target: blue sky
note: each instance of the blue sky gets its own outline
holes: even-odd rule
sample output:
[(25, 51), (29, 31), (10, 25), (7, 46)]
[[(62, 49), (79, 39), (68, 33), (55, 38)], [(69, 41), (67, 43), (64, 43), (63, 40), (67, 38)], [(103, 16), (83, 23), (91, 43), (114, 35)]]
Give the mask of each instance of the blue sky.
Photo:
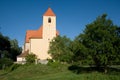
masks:
[(86, 26), (89, 22), (90, 23), (95, 20), (97, 16), (101, 15), (104, 13), (108, 14), (108, 18), (110, 18), (116, 25), (120, 26), (120, 0), (0, 0), (0, 31), (3, 35), (8, 36), (12, 39), (17, 39), (19, 43), (19, 44), (21, 47), (24, 43), (25, 36), (26, 30), (35, 30), (39, 28), (42, 24), (42, 16), (48, 8), (50, 6), (54, 12), (57, 16), (57, 29), (59, 30), (60, 34), (61, 35), (65, 35), (70, 38), (73, 39), (78, 35), (83, 32), (84, 28), (85, 30), (85, 24)]

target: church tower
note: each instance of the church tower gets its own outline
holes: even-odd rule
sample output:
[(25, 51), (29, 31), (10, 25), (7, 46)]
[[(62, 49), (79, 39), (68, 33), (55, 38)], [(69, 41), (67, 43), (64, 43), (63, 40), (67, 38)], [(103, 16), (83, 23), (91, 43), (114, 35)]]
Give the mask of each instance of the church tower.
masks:
[(47, 8), (49, 9), (44, 13), (43, 18), (43, 38), (49, 41), (52, 41), (50, 40), (54, 38), (55, 36), (56, 38), (56, 16), (52, 10), (51, 8)]
[(59, 33), (56, 29), (56, 16), (52, 10), (53, 9), (49, 8), (47, 10), (43, 15), (43, 24), (38, 28), (40, 29), (34, 30), (27, 30), (25, 40), (24, 48), (22, 52), (18, 57), (17, 55), (17, 62), (24, 62), (25, 60), (25, 56), (30, 53), (32, 53), (36, 55), (37, 57), (37, 59), (41, 60), (45, 60), (49, 58), (53, 58), (48, 54), (49, 49), (50, 41), (55, 37), (59, 35)]

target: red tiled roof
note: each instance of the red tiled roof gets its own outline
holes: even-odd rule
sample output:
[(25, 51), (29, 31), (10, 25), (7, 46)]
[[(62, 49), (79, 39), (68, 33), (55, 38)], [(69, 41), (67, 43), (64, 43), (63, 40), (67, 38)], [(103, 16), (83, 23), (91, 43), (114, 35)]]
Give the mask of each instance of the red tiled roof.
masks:
[(17, 56), (19, 57), (23, 57), (27, 56), (27, 55), (29, 51), (30, 50), (28, 50), (24, 52)]
[(53, 9), (49, 8), (48, 9), (44, 14), (43, 16), (56, 16), (52, 10)]
[(28, 30), (26, 33), (26, 37), (25, 42), (28, 43), (29, 43), (29, 39), (32, 38), (42, 38), (43, 36), (42, 37), (43, 31), (43, 26), (42, 26), (37, 30)]
[[(26, 36), (25, 41), (27, 43), (29, 43), (30, 38), (41, 38), (42, 40), (43, 36), (43, 26), (42, 26), (37, 30), (29, 30), (26, 32)], [(60, 35), (59, 34), (59, 31), (56, 31), (56, 36)]]

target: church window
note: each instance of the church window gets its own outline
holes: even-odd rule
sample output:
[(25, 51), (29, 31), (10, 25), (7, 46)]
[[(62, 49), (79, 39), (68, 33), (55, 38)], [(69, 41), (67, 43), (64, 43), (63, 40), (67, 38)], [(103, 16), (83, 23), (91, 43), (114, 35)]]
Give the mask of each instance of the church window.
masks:
[(51, 23), (51, 18), (48, 18), (48, 23)]

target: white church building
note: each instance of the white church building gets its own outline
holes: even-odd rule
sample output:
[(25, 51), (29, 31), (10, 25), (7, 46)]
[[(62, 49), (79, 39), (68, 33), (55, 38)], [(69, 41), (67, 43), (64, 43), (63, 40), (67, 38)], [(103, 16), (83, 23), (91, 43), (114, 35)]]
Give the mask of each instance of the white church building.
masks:
[(48, 53), (49, 48), (49, 44), (52, 39), (58, 35), (59, 35), (59, 33), (56, 29), (56, 16), (54, 12), (53, 12), (51, 8), (47, 8), (49, 9), (44, 13), (43, 18), (43, 23), (39, 28), (38, 30), (27, 30), (25, 38), (25, 41), (22, 52), (18, 57), (17, 55), (17, 62), (20, 63), (25, 61), (25, 56), (30, 53), (32, 53), (36, 55), (37, 57), (37, 59), (43, 60), (50, 59), (51, 57)]

